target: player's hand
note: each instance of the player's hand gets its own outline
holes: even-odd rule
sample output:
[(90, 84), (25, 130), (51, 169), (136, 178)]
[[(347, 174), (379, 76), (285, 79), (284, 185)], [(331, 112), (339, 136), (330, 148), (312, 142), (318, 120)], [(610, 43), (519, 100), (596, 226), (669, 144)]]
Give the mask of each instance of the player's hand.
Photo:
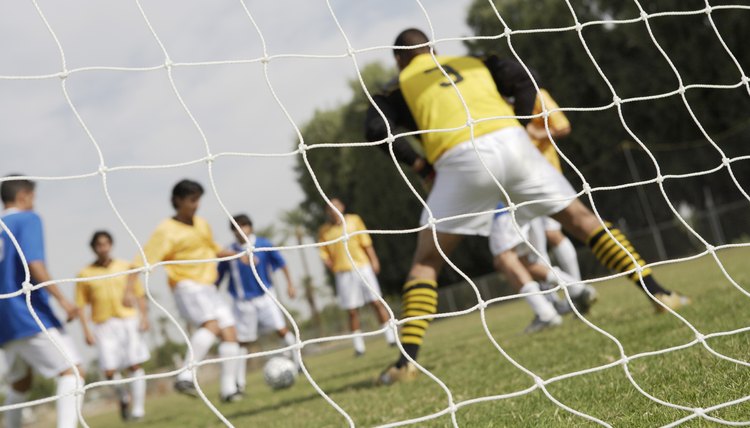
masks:
[(94, 346), (96, 344), (96, 340), (94, 336), (94, 335), (89, 332), (88, 331), (85, 335), (85, 340), (86, 344), (90, 346)]
[(58, 301), (66, 313), (67, 317), (67, 322), (73, 321), (75, 319), (79, 317), (80, 313), (80, 308), (79, 308), (66, 299), (62, 299)]
[(140, 317), (140, 322), (139, 329), (141, 332), (145, 332), (149, 330), (150, 326), (148, 316), (145, 315)]
[(132, 290), (127, 290), (126, 288), (126, 290), (123, 297), (123, 306), (127, 307), (128, 308), (132, 308), (136, 306), (136, 298)]
[(533, 122), (529, 122), (526, 126), (526, 130), (530, 138), (536, 140), (544, 140), (549, 138), (546, 128), (542, 126), (541, 127)]
[(247, 253), (245, 253), (240, 259), (241, 262), (249, 266), (250, 265), (250, 261), (249, 257)]
[(296, 288), (290, 284), (287, 286), (287, 290), (289, 298), (292, 299), (296, 298), (297, 295)]

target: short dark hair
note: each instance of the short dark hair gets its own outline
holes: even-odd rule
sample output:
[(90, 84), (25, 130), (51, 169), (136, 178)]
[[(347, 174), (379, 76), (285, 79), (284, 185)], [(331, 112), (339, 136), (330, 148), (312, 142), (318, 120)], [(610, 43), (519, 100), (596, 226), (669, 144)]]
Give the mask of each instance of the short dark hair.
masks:
[[(249, 216), (243, 213), (241, 214), (235, 215), (233, 218), (234, 220), (240, 227), (245, 226), (253, 227), (253, 225), (252, 221)], [(230, 230), (234, 230), (234, 226), (231, 221), (230, 224)]]
[[(0, 185), (0, 199), (5, 204), (14, 202), (19, 192), (24, 191), (33, 191), (35, 188), (35, 182), (27, 179), (15, 179), (17, 180), (3, 181)], [(7, 177), (19, 177), (23, 175), (14, 173), (6, 176)]]
[(422, 53), (426, 53), (430, 52), (430, 47), (427, 45), (409, 49), (402, 48), (398, 48), (398, 46), (404, 46), (408, 47), (412, 46), (423, 45), (429, 43), (429, 39), (424, 32), (415, 28), (408, 28), (410, 29), (403, 30), (397, 37), (394, 43), (394, 55), (404, 56), (408, 58)]
[(176, 209), (177, 207), (175, 200), (179, 198), (180, 199), (190, 196), (197, 195), (201, 196), (204, 194), (204, 190), (200, 183), (188, 179), (184, 179), (180, 181), (173, 187), (171, 201), (174, 208)]
[(96, 243), (100, 237), (105, 237), (109, 240), (110, 244), (113, 244), (113, 238), (111, 234), (107, 231), (105, 230), (99, 230), (95, 231), (90, 241), (90, 246), (92, 249), (94, 248)]

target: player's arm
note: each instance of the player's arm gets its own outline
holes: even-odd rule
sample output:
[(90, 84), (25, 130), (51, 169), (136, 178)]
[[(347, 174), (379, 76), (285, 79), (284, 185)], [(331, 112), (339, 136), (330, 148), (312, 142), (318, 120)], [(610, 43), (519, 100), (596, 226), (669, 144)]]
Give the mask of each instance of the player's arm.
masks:
[[(319, 255), (325, 266), (329, 271), (333, 271), (333, 262), (331, 252), (328, 245), (324, 245), (319, 247)], [(323, 229), (321, 228), (318, 235), (318, 242), (325, 242), (323, 235)]]
[(274, 250), (275, 251), (269, 251), (269, 259), (271, 267), (274, 271), (280, 269), (282, 272), (285, 278), (287, 286), (287, 293), (290, 299), (294, 299), (296, 296), (296, 290), (293, 284), (291, 276), (288, 268), (284, 259), (279, 252)]
[[(534, 86), (534, 81), (541, 87), (540, 79), (536, 76), (532, 69), (533, 80), (519, 62), (513, 59), (501, 58), (495, 55), (490, 55), (484, 62), (491, 74), (498, 90), (502, 96), (514, 98), (514, 110), (517, 116), (528, 116), (532, 115), (533, 110), (536, 99), (537, 92)], [(518, 119), (525, 127), (530, 119)]]
[[(416, 130), (416, 124), (401, 93), (400, 89), (396, 88), (381, 94), (374, 95), (373, 100), (384, 116), (380, 115), (374, 105), (370, 105), (367, 111), (365, 121), (365, 133), (368, 141), (376, 141), (386, 139), (388, 135), (388, 127), (393, 134), (396, 128)], [(432, 166), (414, 149), (406, 138), (400, 137), (393, 142), (393, 151), (397, 160), (409, 166), (422, 177), (426, 177), (433, 173)], [(387, 144), (379, 144), (379, 148), (388, 154), (389, 148)]]
[(145, 295), (142, 295), (137, 298), (137, 302), (140, 320), (140, 331), (147, 331), (150, 327), (149, 323), (148, 310), (148, 303)]
[[(46, 286), (45, 288), (61, 306), (66, 313), (67, 317), (67, 321), (71, 321), (79, 316), (79, 310), (77, 306), (64, 296), (57, 285), (53, 283)], [(50, 281), (51, 279), (44, 262), (40, 260), (32, 261), (28, 264), (31, 277), (35, 283), (40, 283)]]
[(90, 346), (94, 345), (96, 341), (89, 324), (89, 320), (86, 308), (88, 306), (89, 302), (86, 283), (78, 282), (76, 285), (76, 303), (79, 308), (79, 317), (86, 344)]
[(370, 262), (372, 268), (375, 274), (379, 274), (380, 272), (380, 263), (376, 253), (373, 246), (372, 245), (370, 246), (364, 248), (364, 249)]

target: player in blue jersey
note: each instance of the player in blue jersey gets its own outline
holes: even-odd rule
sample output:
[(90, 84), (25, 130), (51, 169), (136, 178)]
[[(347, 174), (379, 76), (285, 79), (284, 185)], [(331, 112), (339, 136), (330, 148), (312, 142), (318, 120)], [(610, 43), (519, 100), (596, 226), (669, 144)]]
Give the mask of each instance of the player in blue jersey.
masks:
[[(78, 308), (62, 294), (59, 288), (54, 284), (30, 291), (30, 306), (39, 321), (34, 318), (27, 303), (25, 286), (50, 281), (50, 276), (46, 268), (42, 223), (38, 214), (33, 211), (35, 182), (9, 175), (0, 185), (0, 194), (4, 207), (0, 217), (0, 307), (0, 346), (4, 352), (8, 372), (5, 377), (10, 386), (5, 399), (5, 406), (26, 402), (32, 383), (32, 370), (47, 378), (56, 378), (56, 394), (61, 396), (57, 402), (57, 428), (69, 428), (77, 426), (76, 396), (70, 394), (82, 380), (76, 379), (73, 364), (78, 365), (80, 360), (70, 338), (64, 331), (62, 324), (55, 315), (49, 303), (49, 295), (53, 296), (66, 313), (68, 320), (78, 317)], [(5, 428), (21, 427), (21, 409), (5, 410), (4, 418)], [(49, 337), (53, 338), (65, 355), (61, 353)]]
[[(293, 299), (297, 294), (284, 259), (278, 251), (254, 251), (252, 260), (257, 274), (257, 279), (246, 258), (220, 262), (218, 267), (219, 275), (217, 286), (228, 277), (228, 289), (234, 301), (233, 309), (236, 321), (237, 337), (240, 344), (240, 355), (246, 355), (250, 344), (258, 339), (258, 330), (275, 331), (287, 347), (296, 344), (296, 338), (288, 329), (282, 312), (261, 286), (258, 278), (268, 290), (273, 286), (271, 277), (272, 271), (281, 270), (286, 278), (288, 296)], [(230, 227), (237, 241), (227, 249), (238, 253), (246, 251), (248, 245), (256, 249), (274, 247), (269, 240), (254, 234), (252, 221), (247, 215), (241, 214), (234, 217), (235, 222), (240, 226), (242, 232), (238, 231), (230, 221)], [(237, 383), (239, 391), (244, 391), (246, 380), (246, 362), (237, 365)], [(291, 354), (298, 369), (300, 364), (296, 353)]]

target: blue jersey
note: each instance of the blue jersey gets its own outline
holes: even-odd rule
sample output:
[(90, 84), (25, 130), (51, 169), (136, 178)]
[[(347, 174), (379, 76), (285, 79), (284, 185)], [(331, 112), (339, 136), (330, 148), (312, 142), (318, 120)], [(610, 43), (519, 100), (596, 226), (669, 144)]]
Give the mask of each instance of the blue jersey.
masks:
[[(493, 220), (503, 215), (508, 215), (510, 211), (507, 210), (503, 211), (495, 212), (493, 216)], [(500, 210), (506, 208), (506, 206), (503, 202), (499, 202), (495, 208), (496, 210)]]
[[(251, 266), (244, 263), (238, 259), (220, 262), (218, 267), (219, 273), (219, 278), (216, 285), (220, 284), (224, 277), (228, 276), (229, 280), (229, 284), (228, 288), (231, 295), (236, 299), (243, 300), (247, 300), (264, 295), (264, 291), (256, 279)], [(254, 253), (254, 261), (258, 276), (266, 287), (270, 289), (272, 287), (271, 274), (274, 270), (281, 268), (285, 266), (285, 261), (278, 251), (259, 251)], [(260, 237), (255, 237), (254, 248), (266, 248), (274, 246), (267, 239)], [(233, 251), (240, 252), (244, 251), (244, 246), (235, 242), (230, 247)]]
[[(9, 210), (4, 212), (0, 218), (10, 232), (16, 240), (27, 263), (38, 261), (44, 262), (44, 244), (41, 219), (34, 211)], [(0, 298), (0, 346), (10, 341), (35, 335), (42, 331), (33, 318), (26, 302), (26, 298), (23, 293), (11, 298)], [(7, 231), (0, 228), (0, 294), (8, 294), (20, 290), (25, 279), (25, 270), (19, 253)], [(47, 291), (43, 288), (31, 292), (31, 305), (46, 328), (61, 327), (61, 323), (54, 314), (49, 304), (49, 296)]]

